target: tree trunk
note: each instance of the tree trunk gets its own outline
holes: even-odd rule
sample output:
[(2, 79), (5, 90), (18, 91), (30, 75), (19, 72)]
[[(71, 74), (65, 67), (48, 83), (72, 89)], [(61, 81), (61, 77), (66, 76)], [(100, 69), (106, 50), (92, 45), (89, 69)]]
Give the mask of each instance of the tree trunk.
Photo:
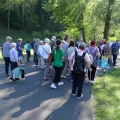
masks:
[(22, 26), (24, 26), (24, 2), (23, 0), (22, 12)]
[(109, 0), (107, 11), (106, 17), (105, 20), (104, 35), (104, 39), (108, 40), (108, 36), (110, 28), (110, 24), (112, 12), (112, 5), (114, 4), (115, 0)]
[(80, 29), (80, 40), (82, 40), (86, 43), (85, 35), (84, 28), (84, 27)]
[(9, 0), (8, 5), (8, 31), (10, 26), (10, 24), (9, 26), (10, 22), (10, 0)]

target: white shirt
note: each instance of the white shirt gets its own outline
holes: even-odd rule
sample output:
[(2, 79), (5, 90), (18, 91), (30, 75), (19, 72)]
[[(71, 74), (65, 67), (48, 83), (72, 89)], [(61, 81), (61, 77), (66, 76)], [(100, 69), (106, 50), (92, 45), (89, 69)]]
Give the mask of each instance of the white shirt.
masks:
[(42, 50), (43, 48), (42, 47), (44, 46), (40, 45), (39, 44), (37, 54), (42, 56)]
[(43, 59), (48, 59), (50, 52), (51, 54), (51, 48), (49, 44), (48, 46), (47, 42), (45, 45), (43, 45), (42, 53)]
[(9, 53), (10, 55), (10, 61), (15, 62), (19, 61), (18, 60), (18, 53), (15, 48), (12, 48)]
[(109, 43), (110, 49), (111, 47), (113, 43), (114, 42), (111, 42)]
[[(70, 60), (72, 60), (71, 70), (73, 70), (73, 66), (75, 61), (75, 52), (73, 52), (70, 57)], [(84, 58), (86, 62), (90, 62), (91, 61), (89, 57), (88, 53), (86, 53)], [(83, 51), (79, 49), (80, 50), (77, 50), (78, 55), (81, 56), (83, 55), (84, 51)]]

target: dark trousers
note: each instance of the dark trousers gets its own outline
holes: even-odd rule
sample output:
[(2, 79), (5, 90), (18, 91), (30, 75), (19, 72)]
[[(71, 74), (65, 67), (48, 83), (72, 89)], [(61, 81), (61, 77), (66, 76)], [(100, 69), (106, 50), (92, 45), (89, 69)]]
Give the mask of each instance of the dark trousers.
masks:
[(80, 97), (82, 93), (83, 84), (85, 77), (85, 72), (82, 72), (78, 74), (73, 72), (72, 73), (73, 78), (73, 82), (72, 93), (75, 94), (76, 92), (77, 87), (78, 88), (77, 95), (77, 97)]
[(62, 71), (62, 67), (59, 67), (53, 66), (55, 70), (55, 74), (54, 78), (53, 83), (57, 83), (61, 81), (60, 78), (61, 73)]
[(96, 72), (96, 68), (98, 67), (92, 66), (91, 67), (92, 70), (90, 75), (90, 71), (88, 69), (88, 76), (89, 80), (93, 80), (94, 81), (95, 76)]
[(30, 51), (26, 51), (27, 55), (27, 61), (29, 61), (30, 55)]
[(9, 67), (10, 61), (10, 57), (4, 57), (5, 65), (5, 73), (8, 74), (9, 74)]
[(18, 66), (17, 62), (12, 62), (11, 60), (11, 66), (12, 72), (17, 66), (18, 68)]
[(113, 65), (117, 64), (116, 63), (117, 57), (117, 55), (113, 55)]
[(35, 64), (38, 65), (38, 60), (37, 53), (34, 53)]

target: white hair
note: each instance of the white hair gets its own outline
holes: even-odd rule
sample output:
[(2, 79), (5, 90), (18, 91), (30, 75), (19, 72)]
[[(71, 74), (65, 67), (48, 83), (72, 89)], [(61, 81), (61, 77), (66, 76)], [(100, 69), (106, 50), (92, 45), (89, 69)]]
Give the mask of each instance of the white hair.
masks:
[(40, 41), (40, 39), (36, 39), (36, 42), (39, 43)]
[(47, 38), (45, 38), (44, 41), (45, 43), (49, 43), (51, 41)]
[(16, 47), (16, 43), (11, 43), (11, 48), (12, 48)]
[(52, 39), (56, 39), (56, 36), (52, 36)]
[(6, 39), (6, 41), (9, 41), (13, 39), (9, 36), (7, 36)]

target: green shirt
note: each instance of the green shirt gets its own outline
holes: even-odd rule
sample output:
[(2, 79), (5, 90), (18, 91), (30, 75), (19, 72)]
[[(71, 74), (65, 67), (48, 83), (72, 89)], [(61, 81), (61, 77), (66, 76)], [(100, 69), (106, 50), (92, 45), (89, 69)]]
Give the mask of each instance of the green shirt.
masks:
[(62, 58), (64, 55), (63, 50), (60, 48), (57, 52), (56, 49), (55, 47), (53, 51), (54, 59), (53, 65), (57, 67), (62, 67), (63, 65)]

